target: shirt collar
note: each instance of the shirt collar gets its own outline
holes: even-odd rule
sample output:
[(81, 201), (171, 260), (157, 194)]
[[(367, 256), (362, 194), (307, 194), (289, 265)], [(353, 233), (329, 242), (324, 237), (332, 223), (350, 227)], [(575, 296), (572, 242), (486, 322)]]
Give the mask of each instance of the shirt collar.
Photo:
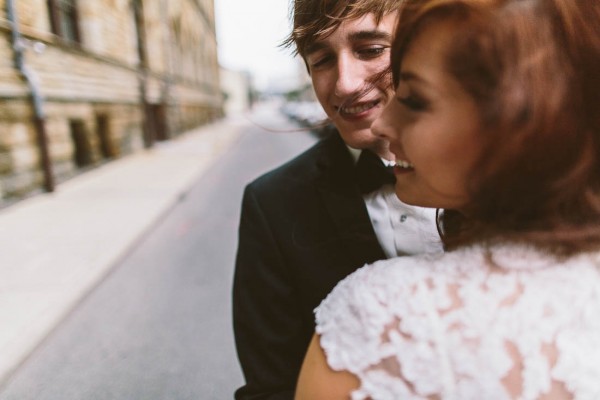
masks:
[[(354, 164), (356, 164), (359, 158), (361, 153), (363, 150), (359, 149), (355, 149), (347, 145), (346, 145), (351, 155), (354, 162)], [(380, 157), (383, 163), (386, 167), (395, 166), (395, 162)]]

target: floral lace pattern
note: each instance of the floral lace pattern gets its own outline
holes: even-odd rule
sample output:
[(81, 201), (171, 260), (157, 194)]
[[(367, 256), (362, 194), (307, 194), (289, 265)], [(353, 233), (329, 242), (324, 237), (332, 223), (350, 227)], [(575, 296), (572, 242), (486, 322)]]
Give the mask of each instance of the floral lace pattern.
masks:
[(397, 258), (365, 266), (341, 282), (316, 310), (317, 331), (331, 369), (350, 371), (359, 378), (362, 386), (351, 395), (353, 400), (367, 399), (382, 400), (437, 398), (462, 400), (477, 399), (539, 399), (551, 394), (553, 398), (600, 399), (600, 254), (586, 254), (560, 260), (523, 246), (504, 245), (487, 248), (475, 246), (444, 254)]

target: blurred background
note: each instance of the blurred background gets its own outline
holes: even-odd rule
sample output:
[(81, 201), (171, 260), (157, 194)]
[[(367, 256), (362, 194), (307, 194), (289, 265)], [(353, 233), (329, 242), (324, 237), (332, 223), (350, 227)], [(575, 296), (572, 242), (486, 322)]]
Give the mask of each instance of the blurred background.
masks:
[(0, 239), (0, 399), (228, 399), (243, 382), (235, 354), (230, 313), (230, 295), (242, 192), (245, 184), (311, 146), (318, 139), (324, 115), (316, 103), (303, 62), (280, 44), (290, 31), (288, 2), (281, 0), (0, 0)]

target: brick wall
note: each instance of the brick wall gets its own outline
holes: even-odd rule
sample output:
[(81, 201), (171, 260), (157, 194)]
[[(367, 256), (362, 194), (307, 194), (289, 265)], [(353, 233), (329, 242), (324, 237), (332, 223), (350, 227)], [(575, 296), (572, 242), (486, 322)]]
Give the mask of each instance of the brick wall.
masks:
[[(14, 0), (19, 20), (19, 30), (25, 40), (24, 62), (33, 74), (42, 100), (48, 146), (54, 178), (59, 183), (70, 177), (109, 160), (143, 149), (144, 145), (152, 145), (154, 140), (167, 138), (204, 123), (222, 115), (222, 99), (220, 94), (214, 20), (213, 0), (142, 0), (143, 22), (140, 33), (145, 36), (147, 65), (139, 65), (137, 32), (132, 4), (134, 0), (98, 0), (77, 2), (81, 45), (67, 43), (52, 33), (46, 0)], [(6, 11), (6, 0), (0, 0), (0, 205), (41, 190), (43, 182), (30, 88), (15, 68), (11, 37)], [(164, 121), (153, 122), (166, 132), (144, 133), (145, 118), (143, 103), (166, 110)]]

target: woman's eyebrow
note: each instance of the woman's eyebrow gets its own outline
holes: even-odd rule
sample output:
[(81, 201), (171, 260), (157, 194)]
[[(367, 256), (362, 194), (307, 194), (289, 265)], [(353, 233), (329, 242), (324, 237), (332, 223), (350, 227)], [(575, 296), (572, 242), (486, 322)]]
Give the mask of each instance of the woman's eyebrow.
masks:
[(399, 80), (408, 82), (409, 81), (413, 81), (425, 84), (427, 84), (427, 81), (414, 72), (408, 71), (401, 71), (399, 75)]

